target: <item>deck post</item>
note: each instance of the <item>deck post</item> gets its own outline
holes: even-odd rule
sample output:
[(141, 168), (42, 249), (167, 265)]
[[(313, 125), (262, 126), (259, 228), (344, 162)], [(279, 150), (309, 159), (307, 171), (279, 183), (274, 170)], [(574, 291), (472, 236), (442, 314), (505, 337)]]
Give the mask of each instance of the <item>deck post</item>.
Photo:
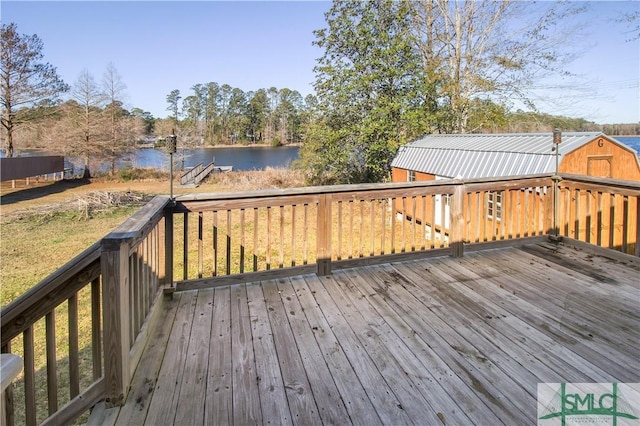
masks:
[(464, 215), (464, 204), (465, 186), (463, 182), (461, 182), (454, 187), (453, 195), (451, 199), (450, 214), (450, 233), (449, 238), (452, 257), (462, 257), (464, 249), (465, 226)]
[(331, 197), (327, 194), (320, 194), (318, 202), (317, 213), (317, 275), (322, 276), (331, 275), (331, 218), (332, 214), (331, 209)]
[(108, 407), (123, 405), (126, 399), (130, 382), (130, 367), (129, 363), (130, 341), (129, 288), (130, 284), (129, 273), (129, 243), (123, 239), (106, 237), (102, 240), (101, 269), (103, 281), (103, 320), (105, 396), (105, 402)]
[(172, 200), (165, 210), (164, 223), (165, 223), (164, 234), (164, 277), (163, 284), (174, 287), (173, 270), (174, 243), (173, 228), (174, 230), (173, 212), (172, 208), (174, 204)]

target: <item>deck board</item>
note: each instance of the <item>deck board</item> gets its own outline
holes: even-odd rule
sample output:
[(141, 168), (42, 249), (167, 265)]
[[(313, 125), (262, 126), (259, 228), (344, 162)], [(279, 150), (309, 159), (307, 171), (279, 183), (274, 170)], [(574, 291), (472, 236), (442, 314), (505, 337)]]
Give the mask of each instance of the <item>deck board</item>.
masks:
[(329, 277), (311, 275), (178, 293), (162, 307), (165, 318), (155, 330), (132, 381), (132, 389), (117, 419), (117, 424), (451, 424), (535, 424), (537, 384), (541, 382), (640, 382), (640, 260), (622, 261), (568, 247), (557, 249), (541, 244), (517, 249), (509, 248), (470, 253), (461, 258), (439, 257), (336, 271)]
[(262, 287), (257, 285), (250, 285), (247, 289), (252, 326), (253, 343), (255, 352), (259, 354), (256, 358), (256, 373), (259, 378), (260, 401), (263, 417), (269, 419), (275, 424), (285, 425), (292, 424), (291, 415), (283, 382), (282, 374), (268, 314)]
[(303, 366), (311, 386), (312, 393), (322, 422), (329, 424), (340, 424), (344, 419), (349, 417), (342, 399), (316, 340), (311, 327), (297, 298), (294, 288), (289, 280), (278, 280), (277, 288), (294, 337)]
[(232, 420), (233, 405), (232, 400), (232, 371), (233, 365), (231, 355), (231, 292), (230, 287), (216, 288), (214, 292), (214, 303), (212, 311), (212, 323), (210, 337), (211, 341), (209, 355), (209, 369), (207, 379), (207, 387), (205, 405), (205, 424), (230, 424)]
[(267, 281), (262, 284), (269, 317), (272, 327), (273, 338), (276, 344), (282, 377), (284, 387), (291, 412), (293, 421), (302, 424), (320, 424), (320, 417), (311, 387), (292, 331), (275, 281)]
[(249, 314), (247, 293), (245, 284), (231, 286), (231, 359), (233, 364), (232, 379), (233, 422), (240, 424), (253, 424), (262, 422), (258, 382), (255, 366), (255, 355), (252, 338), (251, 321)]

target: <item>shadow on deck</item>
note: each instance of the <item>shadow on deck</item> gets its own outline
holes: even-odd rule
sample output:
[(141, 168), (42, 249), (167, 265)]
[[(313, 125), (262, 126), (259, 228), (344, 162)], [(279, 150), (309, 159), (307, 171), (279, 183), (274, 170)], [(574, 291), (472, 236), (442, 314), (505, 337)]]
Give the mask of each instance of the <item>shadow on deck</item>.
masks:
[(640, 382), (640, 261), (629, 257), (629, 261), (616, 260), (591, 251), (543, 243), (529, 246), (469, 253), (462, 258), (444, 257), (341, 270), (328, 277), (309, 275), (208, 289), (179, 292), (163, 303), (161, 316), (134, 375), (126, 405), (117, 409), (96, 408), (90, 421), (102, 424), (363, 424), (535, 424), (537, 417), (537, 384), (547, 382), (612, 382), (635, 383)]

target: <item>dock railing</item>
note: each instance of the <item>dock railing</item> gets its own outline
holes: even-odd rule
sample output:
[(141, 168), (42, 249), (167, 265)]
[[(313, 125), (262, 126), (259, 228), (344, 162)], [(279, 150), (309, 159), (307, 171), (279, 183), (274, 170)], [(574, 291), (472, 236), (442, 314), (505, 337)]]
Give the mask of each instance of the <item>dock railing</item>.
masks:
[[(229, 193), (183, 195), (172, 201), (166, 196), (154, 198), (122, 225), (1, 310), (1, 352), (16, 353), (24, 357), (24, 374), (5, 393), (6, 424), (23, 423), (28, 425), (69, 423), (101, 400), (114, 407), (125, 402), (130, 382), (154, 323), (162, 320), (159, 307), (164, 293), (311, 273), (326, 275), (337, 269), (387, 262), (446, 255), (463, 256), (465, 251), (514, 246), (548, 239), (580, 241), (640, 257), (639, 240), (640, 182), (619, 181), (566, 175), (540, 175), (497, 179), (459, 180), (315, 187)], [(557, 212), (554, 216), (554, 184), (558, 184)]]

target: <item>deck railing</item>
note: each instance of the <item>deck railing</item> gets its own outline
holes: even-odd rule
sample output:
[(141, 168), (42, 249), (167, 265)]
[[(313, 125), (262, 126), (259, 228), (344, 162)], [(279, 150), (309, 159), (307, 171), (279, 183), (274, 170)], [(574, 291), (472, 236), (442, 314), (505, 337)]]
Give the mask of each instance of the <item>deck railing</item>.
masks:
[[(2, 352), (18, 353), (24, 357), (24, 375), (5, 395), (7, 424), (67, 423), (104, 398), (109, 405), (120, 405), (127, 396), (129, 383), (154, 322), (161, 321), (158, 307), (163, 293), (309, 273), (328, 274), (335, 269), (436, 255), (462, 256), (464, 251), (522, 244), (551, 236), (569, 238), (640, 256), (639, 231), (640, 183), (569, 176), (542, 175), (489, 180), (459, 180), (300, 188), (250, 192), (184, 195), (172, 201), (167, 197), (156, 197), (118, 228), (1, 310)], [(47, 400), (47, 411), (38, 412), (36, 400)], [(15, 419), (24, 412), (24, 419)]]
[[(128, 390), (129, 380), (144, 347), (148, 329), (159, 295), (164, 274), (164, 208), (169, 201), (169, 197), (156, 197), (122, 225), (46, 278), (3, 309), (0, 315), (1, 327), (1, 348), (3, 353), (19, 353), (24, 359), (24, 372), (22, 380), (5, 390), (6, 424), (67, 424), (106, 397), (113, 404), (121, 403)], [(39, 409), (42, 400), (47, 400), (47, 410)]]
[(176, 288), (180, 290), (313, 272), (328, 274), (333, 269), (387, 261), (445, 254), (462, 255), (463, 245), (477, 244), (477, 248), (506, 241), (512, 244), (515, 239), (546, 235), (552, 231), (552, 180), (550, 175), (502, 179), (462, 181), (458, 180), (299, 188), (283, 190), (212, 194), (192, 194), (176, 198), (175, 214)]
[(609, 179), (605, 180), (573, 175), (564, 175), (559, 184), (559, 193), (558, 226), (560, 235), (588, 243), (626, 253), (640, 257), (640, 182), (621, 181)]

